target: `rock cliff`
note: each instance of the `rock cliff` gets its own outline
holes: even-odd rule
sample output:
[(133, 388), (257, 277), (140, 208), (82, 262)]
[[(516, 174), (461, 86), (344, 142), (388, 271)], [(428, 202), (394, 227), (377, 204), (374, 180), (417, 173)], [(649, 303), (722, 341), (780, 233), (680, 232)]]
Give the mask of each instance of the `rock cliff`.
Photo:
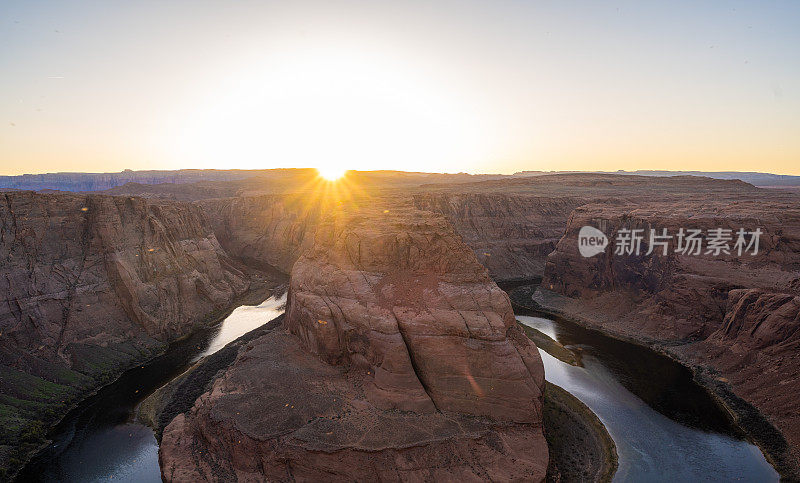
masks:
[[(778, 194), (772, 198), (750, 199), (745, 197), (735, 202), (706, 199), (686, 199), (680, 202), (595, 204), (581, 207), (573, 212), (564, 236), (548, 259), (542, 287), (572, 298), (561, 308), (607, 330), (642, 341), (662, 346), (689, 364), (708, 367), (739, 396), (762, 412), (785, 436), (789, 446), (781, 450), (777, 441), (774, 458), (789, 451), (785, 464), (796, 468), (800, 449), (800, 402), (796, 399), (800, 378), (800, 209), (799, 200)], [(677, 239), (672, 240), (665, 256), (660, 245), (648, 256), (648, 235), (643, 242), (640, 255), (616, 255), (614, 242), (622, 228), (677, 234), (680, 229), (700, 229), (703, 233), (703, 247), (699, 255), (675, 253)], [(583, 258), (578, 251), (578, 231), (584, 225), (595, 226), (612, 239), (605, 252), (591, 258)], [(739, 254), (733, 248), (738, 228), (761, 231), (758, 255), (752, 255), (752, 251)], [(731, 253), (707, 253), (709, 238), (708, 229), (732, 229)]]
[(408, 208), (388, 210), (369, 208), (324, 210), (309, 246), (293, 266), (285, 325), (243, 347), (234, 363), (186, 413), (178, 415), (164, 430), (160, 454), (163, 477), (168, 480), (233, 478), (289, 480), (294, 479), (543, 479), (547, 466), (547, 448), (542, 433), (543, 366), (536, 347), (517, 329), (508, 299), (442, 217)]
[(320, 205), (316, 203), (308, 203), (308, 196), (294, 195), (266, 195), (208, 200), (200, 201), (196, 203), (208, 217), (218, 240), (227, 253), (254, 266), (272, 267), (288, 274), (291, 270), (294, 263), (313, 240), (313, 234), (320, 219)]
[(161, 350), (166, 342), (184, 335), (226, 307), (250, 286), (248, 280), (223, 251), (201, 210), (191, 205), (157, 203), (136, 198), (84, 195), (13, 192), (0, 194), (0, 389), (1, 418), (0, 467), (17, 464), (27, 450), (41, 442), (46, 423), (50, 423), (77, 399), (100, 384), (110, 381), (125, 369)]
[(491, 276), (498, 281), (539, 277), (543, 274), (546, 256), (554, 250), (557, 242), (563, 234), (570, 212), (578, 206), (587, 203), (585, 199), (566, 196), (545, 197), (530, 195), (491, 193), (424, 193), (413, 196), (417, 208), (439, 213), (445, 216), (472, 249), (480, 262), (489, 269)]
[(574, 209), (582, 205), (592, 203), (648, 202), (654, 199), (673, 201), (700, 195), (724, 199), (737, 200), (744, 196), (756, 197), (764, 194), (761, 190), (738, 180), (721, 180), (691, 176), (655, 177), (573, 173), (509, 178), (470, 183), (455, 186), (439, 185), (423, 186), (412, 195), (416, 208), (443, 214), (475, 252), (477, 259), (488, 268), (493, 278), (500, 281), (542, 277), (548, 253), (554, 250), (566, 227), (568, 218)]

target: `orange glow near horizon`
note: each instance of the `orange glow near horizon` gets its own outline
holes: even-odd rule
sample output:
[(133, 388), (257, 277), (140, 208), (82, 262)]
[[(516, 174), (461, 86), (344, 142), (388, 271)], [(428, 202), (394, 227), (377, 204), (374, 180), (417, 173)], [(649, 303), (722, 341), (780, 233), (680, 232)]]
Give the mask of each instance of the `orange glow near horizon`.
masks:
[(337, 181), (344, 176), (347, 171), (343, 168), (332, 166), (326, 166), (317, 168), (318, 174), (323, 178), (329, 181), (333, 182)]
[(750, 3), (733, 9), (724, 1), (677, 5), (654, 2), (631, 2), (623, 6), (588, 1), (578, 8), (559, 3), (466, 1), (457, 8), (448, 2), (220, 2), (122, 2), (48, 5), (46, 16), (35, 2), (11, 0), (0, 6), (0, 72), (0, 175), (55, 172), (118, 172), (123, 170), (321, 168), (433, 172), (512, 173), (519, 171), (591, 171), (642, 170), (753, 171), (800, 175), (800, 95), (795, 87), (800, 76), (799, 3)]

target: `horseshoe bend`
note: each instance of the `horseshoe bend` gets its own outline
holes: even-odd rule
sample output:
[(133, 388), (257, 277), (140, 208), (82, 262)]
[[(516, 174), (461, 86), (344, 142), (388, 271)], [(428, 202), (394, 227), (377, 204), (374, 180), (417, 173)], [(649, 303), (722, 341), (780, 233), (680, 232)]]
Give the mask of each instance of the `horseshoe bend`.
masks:
[[(211, 193), (186, 184), (120, 186), (107, 193), (5, 192), (0, 206), (3, 296), (2, 329), (3, 465), (9, 475), (29, 476), (50, 467), (74, 476), (73, 458), (89, 458), (85, 448), (111, 428), (153, 427), (152, 456), (140, 476), (154, 472), (167, 481), (228, 480), (480, 480), (609, 479), (614, 475), (648, 475), (633, 428), (669, 424), (646, 432), (651, 439), (695, 438), (720, 475), (747, 474), (754, 478), (793, 477), (797, 470), (796, 336), (800, 213), (796, 194), (736, 181), (687, 176), (669, 177), (575, 174), (477, 179), (455, 175), (350, 173), (348, 190), (306, 186), (314, 173), (277, 170), (253, 179), (213, 182)], [(762, 230), (758, 254), (685, 254), (644, 249), (639, 256), (615, 255), (614, 235), (622, 229), (718, 228)], [(579, 229), (591, 224), (612, 240), (601, 254), (586, 258), (577, 249)], [(258, 310), (269, 296), (278, 302), (268, 318), (228, 335), (240, 309)], [(127, 413), (121, 421), (87, 423), (99, 406)], [(706, 472), (703, 462), (682, 461), (687, 476)], [(630, 421), (619, 418), (619, 407), (641, 405)], [(123, 450), (102, 450), (97, 458), (127, 459)], [(84, 427), (82, 441), (64, 427)], [(176, 193), (192, 193), (181, 202)]]
[(161, 446), (161, 468), (166, 479), (200, 479), (234, 475), (238, 478), (264, 477), (268, 479), (299, 478), (407, 479), (452, 477), (504, 479), (543, 478), (547, 467), (547, 447), (542, 431), (542, 394), (545, 376), (537, 349), (517, 327), (507, 295), (497, 287), (443, 218), (408, 209), (384, 210), (380, 208), (321, 214), (310, 249), (293, 264), (284, 326), (246, 344), (228, 370), (195, 403), (189, 413), (178, 415), (164, 430)]

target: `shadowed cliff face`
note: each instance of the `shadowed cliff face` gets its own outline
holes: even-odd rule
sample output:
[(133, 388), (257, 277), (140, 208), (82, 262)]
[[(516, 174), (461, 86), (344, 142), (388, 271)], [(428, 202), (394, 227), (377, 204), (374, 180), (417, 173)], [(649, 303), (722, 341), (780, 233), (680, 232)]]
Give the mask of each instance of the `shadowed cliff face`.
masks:
[[(744, 200), (734, 204), (708, 201), (699, 201), (628, 204), (584, 205), (573, 212), (564, 236), (548, 259), (543, 286), (568, 296), (590, 298), (609, 292), (626, 293), (639, 309), (669, 317), (680, 324), (663, 325), (653, 320), (650, 330), (661, 338), (704, 337), (721, 326), (727, 310), (729, 291), (740, 288), (757, 288), (773, 292), (795, 293), (800, 275), (800, 208), (792, 201), (766, 201)], [(677, 254), (674, 238), (665, 257), (659, 245), (647, 256), (650, 229), (676, 235), (681, 228), (706, 231), (717, 228), (730, 229), (734, 233), (740, 228), (762, 230), (758, 254), (708, 254), (705, 241), (700, 255)], [(611, 242), (604, 253), (591, 258), (583, 258), (578, 251), (578, 233), (582, 226), (594, 226), (606, 233)], [(614, 241), (621, 228), (643, 229), (645, 234), (639, 255), (614, 255)]]
[(133, 198), (20, 192), (0, 194), (0, 381), (0, 406), (3, 410), (2, 445), (23, 446), (18, 438), (22, 433), (31, 443), (44, 434), (41, 426), (31, 435), (30, 420), (50, 420), (82, 393), (117, 376), (122, 370), (162, 349), (165, 342), (186, 334), (216, 311), (224, 309), (250, 285), (244, 275), (234, 267), (221, 248), (200, 209), (189, 205), (155, 203)]
[[(800, 453), (800, 403), (796, 397), (800, 375), (800, 237), (800, 201), (784, 196), (773, 199), (745, 199), (735, 202), (722, 202), (711, 199), (631, 205), (625, 203), (583, 206), (573, 212), (564, 236), (548, 259), (542, 286), (573, 298), (572, 306), (567, 302), (566, 310), (587, 315), (605, 328), (640, 339), (670, 342), (671, 349), (689, 361), (706, 365), (720, 372), (725, 381), (729, 381), (736, 393), (764, 413), (785, 434), (796, 460)], [(762, 229), (758, 254), (684, 255), (674, 253), (674, 243), (664, 257), (659, 246), (652, 255), (645, 255), (648, 243), (643, 243), (641, 256), (612, 255), (614, 235), (620, 228), (666, 229), (673, 235), (681, 228), (715, 229)], [(612, 240), (605, 252), (592, 258), (582, 258), (577, 249), (578, 232), (584, 224), (600, 228)]]
[(329, 479), (423, 478), (543, 479), (547, 465), (547, 450), (541, 427), (543, 367), (536, 347), (517, 328), (507, 296), (489, 278), (486, 271), (442, 217), (408, 208), (386, 211), (377, 207), (324, 211), (308, 248), (293, 265), (285, 326), (243, 347), (235, 363), (196, 402), (192, 410), (175, 418), (164, 431), (160, 453), (163, 476), (168, 480), (208, 478)]
[(263, 195), (247, 197), (219, 199), (202, 201), (196, 203), (208, 217), (218, 240), (227, 253), (252, 265), (273, 267), (289, 274), (294, 263), (303, 251), (307, 249), (320, 218), (320, 205), (308, 202), (308, 196), (292, 195)]
[(712, 196), (719, 200), (765, 196), (762, 191), (740, 180), (719, 180), (699, 177), (679, 176), (662, 178), (574, 173), (485, 181), (457, 186), (435, 185), (425, 186), (412, 196), (416, 208), (442, 213), (470, 246), (481, 263), (488, 268), (493, 278), (499, 280), (534, 278), (542, 276), (547, 257), (555, 248), (563, 234), (572, 211), (581, 205), (592, 203), (648, 202), (656, 198), (666, 202), (699, 196)]
[(562, 235), (571, 210), (587, 201), (579, 198), (567, 197), (544, 197), (528, 195), (517, 195), (469, 193), (462, 194), (428, 193), (413, 196), (416, 208), (443, 214), (473, 250), (477, 258), (489, 271), (495, 280), (523, 279), (542, 275), (547, 255), (554, 250), (557, 242)]

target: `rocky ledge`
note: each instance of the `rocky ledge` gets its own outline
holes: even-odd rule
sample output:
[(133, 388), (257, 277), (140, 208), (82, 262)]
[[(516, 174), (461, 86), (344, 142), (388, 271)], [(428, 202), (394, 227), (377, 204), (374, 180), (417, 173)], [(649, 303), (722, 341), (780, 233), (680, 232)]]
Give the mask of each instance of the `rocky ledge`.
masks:
[[(542, 287), (568, 297), (554, 298), (543, 292), (537, 302), (616, 335), (652, 345), (693, 367), (745, 425), (782, 474), (791, 477), (800, 476), (800, 400), (795, 396), (800, 388), (800, 206), (796, 198), (777, 197), (773, 200), (742, 199), (735, 202), (710, 199), (658, 203), (587, 205), (573, 211), (565, 235), (548, 259)], [(647, 235), (650, 229), (675, 235), (681, 229), (702, 229), (704, 247), (699, 255), (675, 253), (675, 239), (665, 256), (659, 246), (650, 254), (646, 235), (639, 255), (614, 255), (614, 241), (620, 229), (643, 229)], [(762, 230), (758, 252), (705, 253), (709, 229), (732, 229), (734, 245), (738, 228)], [(590, 259), (580, 256), (577, 244), (579, 228), (588, 225), (601, 229), (613, 241), (604, 252)]]
[(543, 480), (548, 464), (548, 450), (542, 431), (543, 366), (537, 349), (517, 327), (507, 295), (496, 286), (468, 248), (442, 217), (409, 209), (381, 210), (364, 209), (330, 210), (322, 216), (309, 250), (298, 259), (292, 270), (288, 305), (284, 325), (242, 346), (234, 362), (214, 380), (189, 410), (176, 416), (164, 430), (159, 454), (165, 480), (229, 479), (275, 480), (318, 479), (518, 479)]
[(202, 211), (193, 205), (155, 202), (136, 198), (87, 195), (10, 192), (0, 194), (0, 477), (5, 469), (10, 476), (43, 441), (49, 426), (85, 395), (116, 377), (132, 365), (152, 357), (166, 347), (166, 343), (189, 333), (195, 326), (210, 322), (249, 287), (249, 280), (221, 248)]

